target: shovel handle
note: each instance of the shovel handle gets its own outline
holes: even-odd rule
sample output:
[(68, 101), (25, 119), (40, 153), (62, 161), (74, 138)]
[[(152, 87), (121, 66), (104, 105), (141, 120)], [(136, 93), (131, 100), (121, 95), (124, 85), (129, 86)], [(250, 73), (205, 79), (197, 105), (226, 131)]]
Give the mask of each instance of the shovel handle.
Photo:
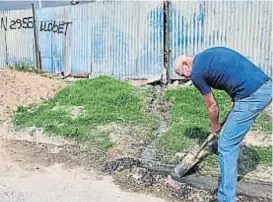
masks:
[(199, 154), (206, 146), (217, 134), (218, 133), (211, 133), (205, 140), (200, 147), (197, 153), (196, 154), (196, 158)]

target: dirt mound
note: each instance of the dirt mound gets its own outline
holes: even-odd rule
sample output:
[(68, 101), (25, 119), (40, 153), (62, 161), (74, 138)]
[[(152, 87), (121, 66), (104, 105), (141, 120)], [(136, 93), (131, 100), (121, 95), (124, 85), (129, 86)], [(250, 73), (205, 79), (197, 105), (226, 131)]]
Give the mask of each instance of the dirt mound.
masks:
[(16, 110), (18, 106), (22, 105), (25, 106), (31, 104), (36, 104), (42, 101), (53, 97), (58, 89), (66, 85), (64, 82), (41, 76), (33, 73), (21, 72), (9, 69), (1, 69), (0, 72), (0, 122), (4, 121)]

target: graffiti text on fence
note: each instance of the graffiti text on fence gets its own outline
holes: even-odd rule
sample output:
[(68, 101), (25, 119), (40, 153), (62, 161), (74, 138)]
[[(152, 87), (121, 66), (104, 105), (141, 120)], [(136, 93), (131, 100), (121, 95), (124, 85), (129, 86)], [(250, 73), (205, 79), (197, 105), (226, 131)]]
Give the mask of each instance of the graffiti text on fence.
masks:
[(53, 21), (48, 21), (50, 22), (44, 21), (40, 22), (40, 31), (45, 31), (52, 32), (60, 34), (64, 33), (66, 36), (67, 30), (69, 25), (73, 23), (71, 22), (56, 22), (55, 20)]
[[(9, 28), (10, 30), (21, 29), (26, 29), (33, 28), (34, 26), (34, 21), (32, 16), (28, 17), (26, 17), (20, 18), (7, 20), (9, 19), (6, 17), (2, 17), (1, 20), (1, 24), (0, 29), (4, 29), (6, 32)], [(69, 25), (73, 23), (71, 22), (58, 22), (54, 20), (55, 21), (41, 21), (40, 24), (40, 31), (48, 32), (52, 32), (60, 34), (64, 34), (66, 35)]]
[(7, 29), (22, 29), (33, 28), (33, 17), (26, 17), (14, 19), (12, 19), (8, 21), (8, 18), (6, 17), (2, 17), (1, 20), (1, 29), (5, 29), (3, 30), (7, 31)]

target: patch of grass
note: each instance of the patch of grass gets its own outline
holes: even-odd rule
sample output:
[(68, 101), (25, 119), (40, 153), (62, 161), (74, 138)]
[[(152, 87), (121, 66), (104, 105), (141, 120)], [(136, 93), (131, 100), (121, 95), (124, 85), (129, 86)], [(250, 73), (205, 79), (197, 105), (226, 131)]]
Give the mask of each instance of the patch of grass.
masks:
[(212, 168), (218, 168), (219, 170), (219, 163), (218, 156), (215, 154), (210, 154), (212, 155), (208, 155), (202, 162), (200, 162), (201, 167), (206, 168), (207, 168), (207, 167), (211, 169)]
[[(239, 158), (239, 162), (238, 160), (239, 165), (241, 164), (248, 172), (254, 170), (258, 165), (271, 166), (272, 166), (272, 148), (270, 147), (250, 147), (244, 153), (244, 158)], [(200, 164), (202, 168), (210, 168), (219, 169), (218, 155), (212, 154), (206, 157)]]
[[(194, 88), (184, 88), (180, 89), (176, 89), (168, 90), (165, 93), (166, 100), (172, 103), (171, 113), (172, 123), (168, 132), (159, 138), (157, 143), (157, 147), (160, 153), (162, 151), (170, 154), (174, 154), (177, 152), (187, 152), (190, 147), (195, 144), (204, 140), (211, 131), (210, 126), (210, 121), (207, 110), (205, 106), (203, 98), (198, 90)], [(227, 94), (219, 91), (215, 91), (214, 94), (215, 95), (220, 108), (220, 116), (222, 120), (230, 110), (232, 106), (230, 99)]]
[[(165, 96), (168, 102), (172, 103), (171, 113), (172, 123), (167, 133), (160, 137), (157, 142), (158, 154), (167, 154), (170, 156), (174, 156), (175, 153), (183, 153), (188, 152), (191, 147), (195, 144), (202, 143), (209, 134), (211, 132), (209, 116), (205, 105), (203, 97), (197, 89), (189, 87), (191, 88), (170, 89), (165, 92)], [(223, 91), (213, 90), (214, 96), (215, 96), (219, 106), (220, 110), (220, 120), (223, 120), (225, 118), (232, 108), (232, 102), (229, 96)], [(272, 125), (266, 114), (262, 113), (258, 118), (256, 124), (255, 122), (255, 127), (267, 131), (272, 129)], [(169, 161), (171, 163), (176, 163), (170, 158), (165, 161)]]
[(269, 132), (271, 135), (272, 129), (272, 123), (270, 118), (268, 114), (265, 113), (267, 112), (262, 112), (257, 118), (253, 126), (253, 129), (256, 130), (260, 130), (265, 132)]
[(25, 72), (32, 72), (38, 74), (40, 74), (45, 73), (43, 71), (39, 69), (34, 66), (25, 64), (13, 64), (15, 65), (10, 65), (9, 67), (10, 69), (14, 69), (18, 71)]
[[(111, 123), (112, 122), (118, 123), (139, 124), (149, 127), (149, 125), (153, 123), (153, 118), (145, 113), (144, 106), (144, 96), (141, 92), (137, 92), (132, 86), (124, 82), (105, 76), (103, 76), (89, 80), (80, 80), (58, 92), (54, 98), (45, 102), (39, 106), (27, 108), (20, 106), (17, 111), (14, 117), (14, 122), (16, 126), (21, 127), (32, 127), (32, 126), (44, 128), (47, 133), (59, 135), (67, 137), (75, 138), (82, 141), (89, 140), (95, 141), (97, 143), (105, 149), (106, 149), (112, 146), (108, 138), (109, 137), (91, 134), (93, 126)], [(80, 108), (81, 112), (76, 116), (70, 113), (75, 106)]]
[(260, 164), (271, 166), (272, 166), (272, 147), (254, 147), (255, 152), (256, 151), (260, 158)]

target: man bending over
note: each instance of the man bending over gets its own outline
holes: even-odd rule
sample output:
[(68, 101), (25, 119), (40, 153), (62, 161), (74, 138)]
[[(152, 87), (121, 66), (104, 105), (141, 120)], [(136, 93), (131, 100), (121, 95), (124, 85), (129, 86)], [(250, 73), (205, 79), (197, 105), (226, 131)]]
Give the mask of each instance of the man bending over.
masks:
[[(240, 144), (245, 136), (252, 126), (256, 118), (270, 103), (272, 99), (272, 81), (265, 73), (241, 54), (233, 50), (222, 47), (215, 47), (206, 50), (194, 56), (183, 55), (177, 58), (175, 66), (175, 72), (180, 75), (192, 80), (193, 84), (201, 93), (204, 97), (205, 102), (211, 121), (211, 128), (213, 133), (219, 133), (218, 147), (221, 178), (220, 186), (218, 192), (218, 200), (221, 202), (235, 202), (237, 182), (237, 164), (240, 148)], [(233, 108), (225, 120), (219, 123), (219, 107), (213, 95), (211, 88), (224, 90), (229, 94), (233, 101)]]

